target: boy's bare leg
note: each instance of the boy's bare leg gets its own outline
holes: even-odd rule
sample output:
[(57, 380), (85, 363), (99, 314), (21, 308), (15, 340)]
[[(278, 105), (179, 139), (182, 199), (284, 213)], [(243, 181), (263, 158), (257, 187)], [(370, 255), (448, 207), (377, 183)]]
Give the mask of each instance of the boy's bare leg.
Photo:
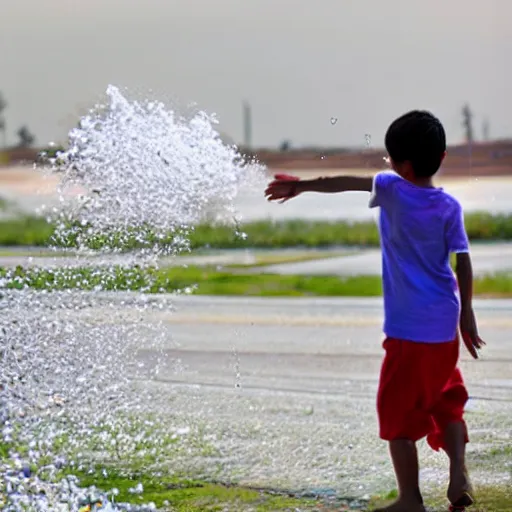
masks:
[(375, 512), (425, 512), (423, 501), (419, 487), (419, 466), (416, 445), (413, 441), (403, 439), (390, 441), (390, 451), (396, 475), (399, 493), (398, 500), (390, 506), (380, 509)]
[(450, 460), (450, 481), (447, 494), (448, 499), (453, 505), (462, 500), (461, 505), (467, 506), (471, 505), (473, 501), (472, 494), (472, 487), (466, 467), (465, 462), (466, 434), (466, 426), (464, 422), (455, 422), (449, 424), (446, 429), (444, 435), (445, 450)]

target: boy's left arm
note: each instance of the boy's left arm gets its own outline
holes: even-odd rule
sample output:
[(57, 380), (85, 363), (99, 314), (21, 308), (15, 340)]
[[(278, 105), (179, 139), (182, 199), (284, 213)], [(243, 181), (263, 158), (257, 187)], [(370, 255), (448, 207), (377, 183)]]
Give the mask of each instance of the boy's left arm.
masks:
[(478, 354), (477, 350), (481, 349), (486, 343), (479, 336), (477, 324), (472, 303), (473, 285), (473, 275), (471, 259), (469, 252), (460, 252), (456, 254), (456, 272), (461, 303), (460, 326), (461, 335), (466, 346), (473, 358), (478, 359)]
[(449, 252), (456, 254), (456, 273), (461, 304), (460, 322), (459, 322), (461, 334), (466, 347), (474, 359), (478, 359), (478, 354), (477, 350), (481, 349), (485, 344), (479, 335), (472, 302), (473, 298), (473, 275), (472, 264), (469, 249), (469, 242), (464, 224), (463, 212), (461, 207), (458, 203), (447, 223), (446, 240)]

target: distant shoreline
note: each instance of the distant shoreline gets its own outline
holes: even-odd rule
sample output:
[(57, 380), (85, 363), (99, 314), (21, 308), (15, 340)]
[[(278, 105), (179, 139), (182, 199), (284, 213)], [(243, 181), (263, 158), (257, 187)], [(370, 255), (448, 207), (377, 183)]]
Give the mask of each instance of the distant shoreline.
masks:
[[(366, 150), (339, 150), (327, 149), (301, 149), (286, 151), (257, 150), (250, 153), (252, 157), (264, 164), (271, 170), (293, 170), (297, 172), (304, 171), (308, 172), (312, 169), (324, 171), (336, 170), (337, 172), (349, 170), (353, 171), (359, 169), (363, 172), (373, 172), (383, 169), (386, 165), (383, 159), (387, 152), (382, 148), (370, 148)], [(450, 146), (447, 151), (447, 156), (443, 164), (442, 172), (443, 176), (457, 177), (465, 177), (469, 175), (481, 177), (488, 176), (512, 176), (512, 140), (474, 143), (471, 147), (467, 145)]]
[[(20, 165), (0, 166), (0, 189), (21, 194), (30, 194), (44, 195), (54, 193), (60, 178), (56, 175), (48, 175), (34, 169), (33, 164)], [(295, 174), (305, 179), (321, 176), (330, 176), (340, 174), (353, 174), (372, 175), (385, 168), (384, 164), (380, 169), (362, 168), (308, 168), (296, 169), (268, 168), (266, 173), (270, 180), (275, 173), (283, 172)], [(512, 172), (499, 174), (485, 173), (477, 173), (475, 169), (468, 169), (463, 173), (453, 173), (443, 171), (438, 175), (436, 181), (444, 185), (451, 183), (459, 183), (474, 179), (484, 180), (488, 183), (495, 182), (498, 186), (505, 181), (512, 180)]]
[[(383, 148), (370, 148), (362, 150), (327, 148), (314, 148), (292, 149), (285, 151), (260, 148), (252, 150), (240, 147), (239, 151), (249, 161), (254, 160), (266, 166), (270, 172), (285, 171), (303, 174), (323, 174), (355, 172), (360, 173), (373, 173), (386, 167), (383, 157), (387, 154)], [(474, 143), (470, 146), (466, 145), (449, 146), (441, 175), (448, 177), (512, 177), (512, 140)], [(0, 152), (0, 174), (15, 168), (31, 167), (38, 159), (41, 148), (13, 148)]]

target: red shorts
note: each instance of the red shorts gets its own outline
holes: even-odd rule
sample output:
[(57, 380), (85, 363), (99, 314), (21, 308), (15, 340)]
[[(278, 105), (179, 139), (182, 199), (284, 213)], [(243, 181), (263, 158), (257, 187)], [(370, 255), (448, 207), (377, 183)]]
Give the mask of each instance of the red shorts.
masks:
[(381, 371), (377, 403), (380, 432), (380, 437), (385, 440), (408, 439), (416, 441), (426, 436), (429, 444), (436, 451), (444, 446), (443, 436), (446, 426), (453, 422), (463, 422), (464, 407), (468, 399), (468, 394), (460, 371), (457, 367), (459, 352), (459, 340), (443, 343), (422, 343), (386, 338), (383, 345), (386, 352)]

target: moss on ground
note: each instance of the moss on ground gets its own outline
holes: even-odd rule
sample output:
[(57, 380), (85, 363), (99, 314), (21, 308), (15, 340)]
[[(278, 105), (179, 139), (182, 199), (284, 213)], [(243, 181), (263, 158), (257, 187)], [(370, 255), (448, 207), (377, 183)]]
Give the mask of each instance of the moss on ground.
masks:
[[(94, 486), (103, 490), (118, 489), (117, 501), (131, 503), (153, 503), (162, 510), (177, 512), (243, 511), (264, 512), (276, 511), (307, 512), (337, 512), (347, 510), (370, 511), (390, 503), (397, 497), (396, 489), (383, 495), (372, 498), (367, 508), (355, 509), (353, 500), (338, 499), (302, 498), (289, 492), (267, 489), (257, 489), (240, 486), (194, 480), (179, 479), (168, 477), (150, 477), (144, 474), (122, 475), (111, 471), (106, 476), (100, 473), (81, 476), (80, 481), (83, 486)], [(476, 504), (473, 512), (510, 512), (512, 508), (512, 486), (481, 486), (475, 488)], [(431, 512), (448, 511), (448, 502), (442, 492), (436, 495), (425, 494), (425, 502)], [(138, 484), (142, 484), (142, 491), (139, 495), (131, 492)]]
[[(114, 471), (109, 471), (106, 477), (103, 473), (95, 473), (91, 475), (79, 475), (81, 486), (88, 487), (93, 485), (102, 490), (118, 490), (116, 501), (130, 503), (154, 503), (159, 509), (178, 512), (242, 511), (251, 510), (255, 512), (278, 511), (314, 511), (318, 503), (313, 500), (297, 498), (269, 491), (253, 489), (234, 485), (226, 485), (195, 480), (189, 480), (166, 477), (155, 477), (142, 474), (123, 475)], [(134, 494), (133, 489), (139, 484), (143, 485), (139, 494)]]

